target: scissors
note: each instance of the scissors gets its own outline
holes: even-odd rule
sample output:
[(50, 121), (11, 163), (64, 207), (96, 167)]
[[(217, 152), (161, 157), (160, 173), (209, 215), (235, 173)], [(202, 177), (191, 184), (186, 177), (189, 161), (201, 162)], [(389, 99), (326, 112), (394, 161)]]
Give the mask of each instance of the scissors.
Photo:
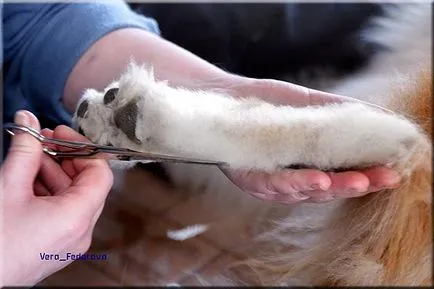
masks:
[[(30, 127), (25, 126), (12, 123), (7, 123), (2, 126), (10, 135), (15, 135), (14, 129), (29, 134), (41, 142), (44, 152), (51, 156), (61, 158), (95, 158), (124, 161), (143, 160), (154, 162), (175, 162), (214, 165), (226, 165), (222, 162), (181, 157), (171, 155), (137, 151), (128, 149), (109, 146), (98, 145), (91, 143), (69, 141), (46, 137), (41, 134), (36, 130)], [(55, 146), (62, 148), (67, 148), (68, 150), (62, 150), (51, 148)]]

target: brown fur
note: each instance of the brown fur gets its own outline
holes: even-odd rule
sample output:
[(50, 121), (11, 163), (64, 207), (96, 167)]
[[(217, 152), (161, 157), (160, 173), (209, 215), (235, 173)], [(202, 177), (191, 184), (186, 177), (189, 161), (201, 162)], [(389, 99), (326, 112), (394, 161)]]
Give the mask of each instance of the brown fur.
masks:
[(432, 285), (432, 222), (431, 218), (432, 170), (432, 82), (431, 72), (427, 71), (423, 73), (415, 83), (415, 89), (407, 87), (398, 92), (390, 108), (414, 120), (426, 134), (427, 138), (420, 141), (418, 150), (406, 165), (398, 169), (411, 172), (405, 176), (399, 188), (370, 194), (360, 198), (348, 199), (331, 219), (320, 238), (321, 242), (319, 246), (304, 251), (283, 253), (264, 260), (252, 262), (250, 265), (261, 272), (263, 282), (270, 285), (286, 281), (296, 276), (303, 283), (307, 282), (313, 285), (328, 286), (356, 285), (373, 286), (390, 285), (425, 286)]

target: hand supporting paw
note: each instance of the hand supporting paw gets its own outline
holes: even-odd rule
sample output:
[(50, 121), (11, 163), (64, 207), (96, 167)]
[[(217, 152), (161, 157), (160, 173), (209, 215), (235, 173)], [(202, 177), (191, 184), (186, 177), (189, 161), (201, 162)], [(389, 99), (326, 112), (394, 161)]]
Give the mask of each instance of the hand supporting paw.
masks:
[(377, 167), (359, 171), (349, 171), (338, 173), (330, 173), (309, 169), (289, 170), (284, 170), (274, 173), (228, 170), (222, 170), (233, 183), (248, 193), (257, 198), (263, 200), (286, 204), (294, 204), (305, 201), (310, 202), (327, 202), (338, 199), (358, 197), (385, 189), (390, 189), (399, 186), (400, 178), (399, 174), (392, 170), (382, 167)]

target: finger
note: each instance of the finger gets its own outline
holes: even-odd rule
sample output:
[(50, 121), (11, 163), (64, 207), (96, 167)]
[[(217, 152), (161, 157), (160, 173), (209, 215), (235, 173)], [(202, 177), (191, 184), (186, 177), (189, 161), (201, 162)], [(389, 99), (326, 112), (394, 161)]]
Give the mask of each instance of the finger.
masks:
[(47, 155), (42, 155), (41, 168), (39, 174), (39, 176), (44, 183), (47, 188), (55, 195), (67, 189), (71, 184), (72, 180), (65, 172), (59, 164), (54, 161), (51, 157)]
[[(54, 130), (54, 134), (53, 136), (58, 139), (69, 140), (67, 141), (72, 141), (91, 142), (82, 135), (67, 126), (61, 125)], [(74, 159), (73, 161), (72, 159), (72, 164), (68, 164), (67, 167), (69, 173), (78, 172), (82, 170), (87, 163), (92, 163), (101, 162), (101, 160), (91, 159)]]
[[(40, 131), (40, 134), (48, 138), (53, 138), (54, 136), (54, 131), (50, 129), (46, 128), (45, 128)], [(56, 145), (48, 143), (47, 143), (44, 145), (51, 149), (57, 149)]]
[(366, 194), (368, 191), (369, 183), (369, 179), (363, 174), (359, 172), (351, 171), (346, 172), (338, 173), (328, 173), (330, 177), (332, 183), (329, 189), (324, 191), (307, 191), (304, 193), (312, 198), (312, 199), (322, 201), (329, 201), (335, 198), (342, 198), (357, 197)]
[[(107, 161), (98, 159), (74, 159), (68, 162), (64, 160), (62, 167), (72, 179), (71, 186), (65, 191), (64, 196), (70, 198), (78, 205), (88, 212), (95, 212), (104, 202), (113, 183), (113, 175)], [(53, 136), (58, 139), (62, 139), (72, 141), (90, 142), (86, 138), (67, 126), (62, 125), (55, 128)], [(74, 172), (74, 176), (70, 174)]]
[[(80, 202), (83, 207), (87, 207), (90, 211), (94, 211), (98, 209), (105, 200), (113, 184), (113, 174), (107, 163), (101, 160), (81, 162), (79, 173), (74, 177), (70, 189), (66, 192), (69, 194), (75, 194), (74, 199), (78, 202)], [(82, 160), (76, 160), (77, 162)]]
[(269, 188), (269, 182), (270, 174), (263, 172), (259, 172), (239, 170), (222, 170), (229, 178), (233, 183), (241, 189), (248, 192), (252, 192), (259, 195), (264, 194), (273, 195), (277, 193)]
[(64, 172), (71, 178), (72, 178), (77, 174), (77, 170), (75, 169), (73, 160), (63, 160), (61, 164), (61, 166)]
[[(63, 160), (60, 164), (60, 166), (64, 173), (70, 178), (71, 178), (77, 174), (77, 172), (74, 167), (72, 162), (73, 161), (65, 159), (67, 160)], [(42, 131), (41, 129), (41, 134), (47, 137), (51, 137), (50, 138), (54, 137), (54, 131), (49, 129), (43, 129)]]
[(64, 125), (61, 125), (55, 128), (53, 136), (56, 138), (61, 139), (72, 141), (90, 142), (87, 138), (77, 132), (71, 128)]
[[(50, 157), (46, 155), (43, 155), (40, 173), (39, 173), (41, 178), (51, 192), (54, 194), (58, 193), (64, 190), (71, 185), (72, 181), (70, 175), (63, 168), (62, 164), (59, 164)], [(45, 136), (50, 138), (54, 137), (54, 131), (46, 128), (41, 130), (41, 134)]]
[(338, 173), (330, 173), (330, 177), (332, 181), (332, 184), (330, 188), (330, 191), (334, 192), (336, 196), (343, 197), (354, 197), (359, 196), (364, 194), (368, 191), (369, 183), (369, 179), (363, 174), (359, 172), (351, 171), (346, 172)]
[(247, 193), (256, 198), (260, 200), (275, 203), (289, 205), (296, 204), (307, 200), (309, 199), (298, 199), (293, 197), (292, 195), (282, 194), (276, 193), (278, 194), (268, 194), (260, 193), (252, 191), (246, 191)]
[(331, 185), (331, 180), (329, 176), (325, 173), (318, 170), (308, 169), (302, 169), (296, 170), (292, 169), (288, 169), (271, 175), (270, 178), (270, 186), (272, 186), (274, 191), (287, 195), (291, 195), (297, 192), (302, 192), (316, 190), (327, 190)]
[[(87, 209), (93, 211), (97, 210), (105, 200), (113, 182), (113, 175), (111, 170), (108, 165), (107, 161), (96, 159), (74, 159), (68, 163), (66, 160), (63, 168), (69, 172), (67, 173), (76, 173), (72, 177), (71, 189), (66, 192), (69, 194), (75, 194), (74, 199), (78, 202), (82, 203), (83, 206), (87, 206)], [(73, 141), (80, 141), (89, 142), (86, 138), (70, 128), (65, 126), (59, 126), (54, 131), (54, 138), (63, 139)]]
[[(225, 172), (232, 181), (243, 190), (271, 196), (265, 199), (275, 199), (273, 200), (284, 198), (286, 201), (291, 198), (296, 201), (304, 200), (309, 197), (301, 193), (306, 190), (323, 189), (327, 190), (331, 183), (330, 178), (324, 173), (320, 171), (305, 169), (307, 170), (285, 170), (271, 174), (262, 172), (242, 171), (227, 171)], [(279, 194), (286, 195), (282, 197), (271, 197)]]
[(368, 188), (368, 192), (376, 192), (381, 190), (388, 189), (396, 188), (399, 186), (401, 179), (400, 175), (396, 172), (392, 170), (385, 167), (375, 167), (377, 168), (372, 168), (360, 171), (363, 174), (368, 177), (370, 184)]
[(46, 128), (42, 129), (40, 132), (43, 136), (47, 137), (52, 138), (54, 134), (54, 131), (50, 129)]
[[(82, 135), (78, 133), (74, 130), (64, 125), (59, 125), (54, 131), (53, 137), (60, 139), (71, 141), (91, 142)], [(74, 177), (77, 173), (83, 169), (83, 165), (89, 162), (94, 162), (99, 160), (91, 159), (75, 159), (71, 160), (66, 160), (62, 162), (62, 169), (66, 172), (69, 177)], [(101, 161), (104, 162), (106, 161)]]
[[(27, 133), (17, 132), (12, 138), (11, 145), (7, 156), (4, 163), (3, 173), (5, 178), (5, 184), (9, 187), (26, 187), (31, 190), (17, 189), (13, 195), (18, 197), (21, 194), (29, 194), (32, 190), (34, 181), (40, 168), (42, 152), (42, 146), (38, 140)], [(33, 128), (39, 131), (40, 127), (38, 120), (33, 114), (27, 111), (18, 111), (15, 116), (15, 123)]]
[(51, 196), (51, 192), (47, 189), (39, 179), (36, 179), (33, 187), (34, 189), (34, 195), (37, 196)]

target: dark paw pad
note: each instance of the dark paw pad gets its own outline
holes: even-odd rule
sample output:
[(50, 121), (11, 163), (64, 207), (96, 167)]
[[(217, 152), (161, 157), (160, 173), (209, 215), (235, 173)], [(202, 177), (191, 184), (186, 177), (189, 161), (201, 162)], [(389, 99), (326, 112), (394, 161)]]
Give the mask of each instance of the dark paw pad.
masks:
[(83, 118), (84, 118), (85, 114), (86, 113), (88, 109), (88, 105), (89, 105), (87, 100), (84, 100), (79, 106), (78, 110), (77, 111), (77, 116)]
[(120, 108), (115, 112), (114, 119), (116, 126), (125, 133), (125, 134), (132, 142), (140, 143), (140, 140), (136, 138), (135, 131), (138, 114), (138, 107), (135, 102), (131, 102), (126, 105)]
[(78, 127), (78, 131), (81, 135), (85, 135), (85, 134), (82, 128), (80, 127)]
[(115, 98), (117, 94), (119, 89), (117, 88), (111, 88), (105, 93), (103, 101), (105, 105), (106, 105), (112, 102)]

